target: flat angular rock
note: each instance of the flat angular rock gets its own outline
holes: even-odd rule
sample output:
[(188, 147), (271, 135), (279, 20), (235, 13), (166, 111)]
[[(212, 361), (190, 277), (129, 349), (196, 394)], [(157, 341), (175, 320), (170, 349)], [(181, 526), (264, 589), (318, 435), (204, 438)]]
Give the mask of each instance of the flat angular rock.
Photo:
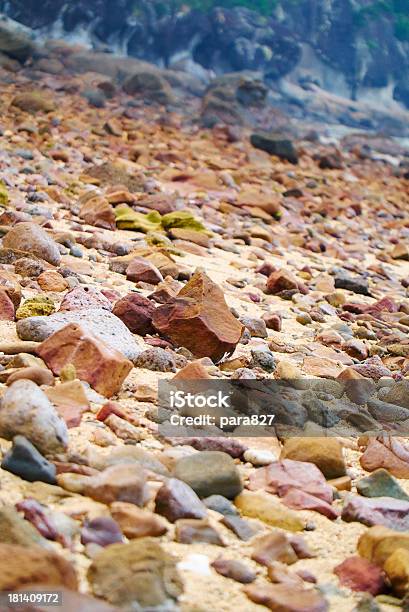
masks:
[(42, 454), (51, 454), (65, 450), (68, 443), (68, 433), (64, 421), (60, 418), (44, 392), (33, 382), (29, 380), (18, 380), (9, 387), (3, 396), (0, 409), (0, 435), (5, 438), (11, 440), (17, 435), (21, 435), (28, 439)]
[(240, 561), (221, 557), (218, 557), (211, 565), (216, 572), (223, 576), (244, 584), (252, 583), (256, 578), (256, 573), (246, 565)]
[(393, 528), (398, 531), (409, 531), (409, 501), (405, 501), (387, 497), (371, 498), (349, 495), (344, 504), (342, 515), (342, 519), (348, 522), (357, 521), (369, 526), (381, 525), (387, 527)]
[(175, 540), (180, 543), (185, 544), (191, 544), (200, 542), (220, 546), (226, 546), (220, 535), (213, 526), (210, 525), (206, 519), (201, 520), (191, 519), (179, 519), (175, 525)]
[(7, 293), (4, 289), (0, 289), (0, 321), (14, 321), (15, 313), (15, 308), (13, 303)]
[(261, 132), (259, 133), (253, 133), (250, 138), (251, 145), (256, 148), (294, 164), (298, 164), (298, 155), (292, 141), (283, 135), (266, 132)]
[(338, 511), (325, 501), (298, 489), (291, 488), (282, 498), (282, 502), (287, 506), (295, 510), (310, 510), (315, 511), (323, 515), (332, 520), (335, 520), (339, 515)]
[(147, 510), (140, 509), (136, 505), (124, 502), (114, 502), (110, 508), (111, 515), (119, 525), (122, 531), (127, 538), (132, 539), (147, 537), (157, 537), (167, 533), (167, 523), (163, 518)]
[(112, 205), (103, 197), (99, 196), (95, 196), (88, 199), (81, 207), (79, 213), (80, 218), (84, 220), (89, 225), (106, 229), (114, 230), (116, 226), (115, 221), (115, 214)]
[(149, 498), (149, 492), (146, 485), (146, 477), (144, 472), (135, 465), (126, 464), (109, 467), (99, 474), (88, 479), (85, 486), (85, 494), (97, 501), (108, 504), (118, 501), (131, 503), (142, 508)]
[(22, 340), (29, 340), (41, 342), (70, 323), (75, 323), (83, 326), (110, 347), (122, 353), (127, 359), (134, 360), (139, 354), (141, 350), (132, 334), (119, 318), (115, 316), (106, 310), (99, 308), (90, 308), (71, 312), (58, 312), (50, 316), (32, 317), (22, 320), (17, 323), (17, 333)]
[(188, 283), (179, 292), (176, 298), (156, 309), (153, 318), (153, 325), (160, 333), (165, 335), (180, 346), (185, 346), (197, 357), (209, 357), (215, 361), (220, 360), (225, 353), (231, 354), (234, 350), (241, 337), (244, 328), (231, 313), (227, 305), (222, 291), (205, 273), (200, 271), (195, 273)]
[(371, 498), (388, 497), (405, 501), (409, 501), (409, 497), (394, 478), (386, 469), (380, 468), (368, 476), (359, 480), (356, 484), (357, 492), (362, 496)]
[(289, 509), (268, 493), (248, 491), (244, 490), (241, 494), (236, 497), (235, 504), (244, 516), (252, 518), (256, 518), (272, 526), (295, 532), (304, 530), (305, 525), (305, 521), (295, 512)]
[(244, 591), (251, 601), (258, 604), (263, 605), (275, 612), (325, 612), (329, 609), (326, 601), (318, 591), (301, 587), (297, 587), (292, 584), (290, 585), (282, 584), (252, 585), (245, 587)]
[(150, 262), (140, 257), (134, 257), (127, 267), (126, 272), (127, 281), (128, 280), (135, 282), (143, 282), (156, 285), (164, 280), (162, 275), (157, 267)]
[(176, 567), (176, 561), (173, 556), (166, 552), (154, 538), (143, 538), (127, 544), (115, 544), (106, 548), (95, 557), (88, 571), (87, 576), (95, 595), (102, 598), (119, 607), (124, 606), (132, 609), (151, 610), (156, 608), (165, 610), (172, 609), (183, 590), (182, 582)]
[(179, 519), (186, 518), (201, 519), (207, 516), (207, 509), (193, 490), (185, 483), (172, 477), (165, 483), (162, 486), (157, 493), (155, 501), (155, 512), (163, 516), (173, 523)]
[(399, 549), (403, 549), (409, 551), (409, 533), (396, 531), (392, 529), (382, 526), (373, 526), (366, 530), (359, 538), (357, 548), (359, 555), (381, 567), (383, 567), (389, 556)]
[(201, 497), (207, 497), (213, 495), (221, 495), (227, 498), (231, 499), (240, 493), (243, 487), (237, 467), (233, 460), (228, 454), (216, 451), (202, 451), (202, 452), (180, 459), (175, 466), (174, 473), (175, 478), (185, 482)]
[(46, 460), (38, 451), (24, 436), (19, 435), (14, 438), (12, 447), (4, 456), (1, 464), (1, 468), (21, 477), (29, 482), (40, 481), (52, 484), (56, 484), (56, 469), (54, 464)]
[(152, 319), (156, 306), (148, 299), (136, 293), (130, 293), (115, 303), (112, 313), (120, 319), (132, 333), (138, 334), (142, 336), (155, 333), (152, 324)]
[(108, 346), (83, 326), (75, 323), (71, 323), (53, 334), (38, 346), (37, 353), (57, 376), (67, 364), (72, 364), (75, 368), (78, 378), (86, 381), (98, 392), (107, 397), (111, 397), (120, 390), (123, 382), (133, 367), (133, 364), (118, 351)]
[(353, 591), (362, 592), (368, 592), (375, 596), (383, 592), (385, 588), (385, 574), (380, 567), (361, 557), (355, 556), (350, 557), (334, 568), (334, 573), (338, 576), (341, 585), (347, 587)]
[(61, 258), (60, 252), (57, 245), (54, 241), (43, 228), (36, 224), (31, 222), (23, 222), (15, 225), (6, 235), (3, 239), (3, 247), (16, 250), (26, 251), (54, 265), (59, 265)]

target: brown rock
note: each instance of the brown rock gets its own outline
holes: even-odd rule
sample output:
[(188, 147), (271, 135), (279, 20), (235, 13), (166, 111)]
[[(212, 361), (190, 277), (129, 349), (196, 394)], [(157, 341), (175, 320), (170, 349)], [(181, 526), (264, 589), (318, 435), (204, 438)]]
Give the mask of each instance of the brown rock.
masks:
[(225, 353), (231, 354), (234, 350), (241, 337), (244, 328), (231, 313), (226, 304), (223, 293), (217, 285), (203, 272), (197, 271), (175, 299), (157, 309), (154, 314), (153, 323), (156, 329), (170, 338), (174, 343), (187, 348), (197, 357), (209, 357), (215, 361), (220, 360)]
[(136, 257), (127, 265), (126, 274), (127, 279), (133, 282), (143, 282), (156, 285), (163, 281), (163, 276), (157, 267), (152, 263), (140, 257)]
[(359, 538), (357, 548), (359, 555), (381, 567), (383, 567), (388, 557), (398, 549), (404, 549), (409, 551), (409, 532), (399, 532), (383, 526), (373, 526), (365, 531)]
[(189, 363), (176, 374), (171, 380), (193, 380), (210, 379), (212, 378), (203, 364), (201, 360), (195, 360)]
[(58, 375), (66, 364), (73, 364), (79, 379), (87, 381), (94, 389), (106, 397), (110, 397), (119, 391), (123, 382), (133, 367), (132, 363), (116, 350), (108, 346), (81, 325), (75, 323), (71, 323), (53, 334), (38, 346), (37, 353), (54, 373)]
[(392, 585), (394, 591), (398, 597), (403, 597), (408, 593), (409, 587), (409, 550), (404, 548), (397, 548), (387, 559), (384, 565), (384, 569)]
[(373, 472), (379, 468), (385, 468), (389, 473), (398, 478), (409, 478), (409, 450), (404, 447), (399, 441), (393, 438), (381, 440), (373, 438), (369, 438), (364, 452), (360, 458), (360, 463), (363, 469), (369, 472)]
[(132, 504), (124, 502), (114, 502), (110, 508), (111, 515), (120, 527), (125, 536), (131, 539), (139, 538), (149, 536), (160, 536), (167, 532), (167, 528), (165, 520), (150, 511), (143, 510)]
[(52, 590), (56, 590), (51, 587), (65, 586), (71, 589), (76, 590), (78, 586), (75, 571), (71, 564), (62, 557), (54, 552), (36, 546), (31, 547), (6, 544), (0, 543), (0, 591), (7, 591), (16, 589), (24, 585), (40, 583), (45, 585)]
[(131, 332), (141, 335), (145, 335), (154, 333), (154, 329), (152, 325), (152, 317), (156, 307), (150, 300), (136, 293), (131, 293), (116, 302), (112, 312), (116, 316), (122, 320)]
[(256, 573), (240, 561), (218, 557), (211, 565), (215, 570), (218, 573), (223, 576), (234, 580), (243, 584), (247, 584), (253, 582), (256, 578)]
[(117, 501), (130, 503), (141, 507), (147, 502), (149, 495), (146, 485), (146, 478), (145, 474), (138, 465), (124, 464), (126, 465), (115, 465), (107, 468), (99, 474), (88, 479), (85, 486), (85, 494), (95, 500), (106, 504), (110, 504)]
[(31, 380), (40, 386), (43, 385), (54, 385), (54, 379), (53, 375), (51, 371), (45, 368), (38, 366), (32, 366), (30, 367), (22, 368), (14, 372), (7, 379), (7, 385), (11, 385), (14, 381), (22, 379), (26, 379)]
[(57, 245), (42, 227), (32, 222), (23, 222), (16, 225), (11, 229), (3, 239), (3, 247), (15, 250), (26, 251), (54, 265), (59, 265), (61, 260), (61, 256)]
[(362, 592), (368, 592), (375, 596), (383, 592), (385, 588), (384, 573), (380, 567), (361, 557), (355, 556), (347, 559), (334, 568), (334, 572), (338, 577), (342, 586), (346, 586), (353, 591)]
[(252, 554), (252, 559), (263, 565), (268, 566), (274, 561), (278, 561), (290, 565), (296, 562), (298, 559), (297, 555), (294, 550), (287, 535), (283, 532), (276, 531), (260, 538), (255, 544), (255, 548)]
[(313, 589), (308, 589), (292, 585), (280, 584), (274, 585), (265, 584), (261, 585), (252, 585), (245, 587), (244, 591), (250, 600), (258, 604), (263, 605), (275, 612), (325, 612), (329, 609), (326, 601), (319, 592)]
[(282, 458), (285, 458), (312, 463), (319, 468), (326, 478), (337, 478), (346, 474), (346, 468), (342, 451), (342, 447), (338, 440), (334, 438), (290, 438), (285, 441), (282, 453)]
[(291, 273), (287, 271), (283, 270), (279, 270), (271, 273), (267, 280), (266, 293), (271, 294), (277, 294), (283, 291), (299, 291), (299, 282), (295, 276)]
[(174, 478), (170, 478), (166, 483), (164, 483), (157, 493), (155, 501), (155, 512), (165, 517), (172, 523), (179, 519), (185, 518), (200, 519), (204, 518), (207, 513), (206, 508), (194, 491), (185, 483)]
[(66, 423), (68, 428), (76, 427), (80, 424), (82, 415), (84, 412), (90, 409), (90, 405), (83, 386), (79, 380), (73, 380), (55, 386), (45, 390), (46, 395), (56, 408), (59, 415), (63, 418)]
[(175, 540), (180, 543), (185, 544), (189, 544), (201, 542), (214, 545), (225, 546), (224, 542), (220, 535), (213, 526), (210, 525), (206, 519), (202, 520), (190, 519), (181, 519), (176, 522), (175, 527)]
[(114, 230), (116, 227), (114, 210), (111, 204), (102, 196), (94, 196), (87, 200), (81, 207), (79, 213), (80, 218), (84, 220), (86, 224), (110, 230)]

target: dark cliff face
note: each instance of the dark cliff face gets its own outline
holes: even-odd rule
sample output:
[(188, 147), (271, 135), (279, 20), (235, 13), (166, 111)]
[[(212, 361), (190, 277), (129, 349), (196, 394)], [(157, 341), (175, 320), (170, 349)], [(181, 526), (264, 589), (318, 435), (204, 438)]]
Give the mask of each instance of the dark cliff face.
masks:
[(274, 15), (266, 18), (244, 8), (226, 9), (214, 9), (208, 12), (194, 11), (174, 13), (170, 10), (160, 12), (152, 0), (46, 0), (40, 3), (36, 0), (0, 1), (0, 8), (13, 18), (35, 29), (47, 29), (58, 21), (63, 32), (70, 33), (86, 28), (91, 42), (95, 47), (110, 50), (120, 49), (129, 55), (167, 66), (182, 54), (188, 55), (201, 66), (219, 73), (243, 70), (257, 70), (262, 72), (267, 80), (275, 80), (288, 74), (299, 64), (303, 45), (308, 45), (313, 49), (317, 59), (343, 75), (353, 98), (361, 87), (380, 88), (393, 82), (395, 98), (409, 105), (409, 42), (396, 37), (396, 23), (389, 13), (373, 13), (367, 8), (374, 5), (375, 0), (289, 0), (279, 2)]

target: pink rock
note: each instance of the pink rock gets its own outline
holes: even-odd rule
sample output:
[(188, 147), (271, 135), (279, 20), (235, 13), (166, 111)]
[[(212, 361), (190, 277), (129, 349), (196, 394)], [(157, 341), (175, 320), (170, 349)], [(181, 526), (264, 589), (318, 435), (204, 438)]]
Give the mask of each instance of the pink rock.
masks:
[(316, 497), (298, 489), (292, 488), (286, 493), (282, 499), (283, 503), (290, 508), (297, 510), (313, 510), (323, 515), (332, 520), (338, 518), (339, 514), (330, 504)]
[(307, 589), (299, 586), (284, 584), (255, 584), (244, 587), (244, 591), (251, 601), (265, 606), (275, 612), (326, 612), (328, 609), (328, 604), (321, 594), (316, 589)]
[(347, 559), (334, 568), (334, 572), (338, 577), (342, 586), (347, 587), (353, 591), (362, 592), (368, 592), (375, 596), (383, 592), (385, 588), (384, 573), (380, 567), (361, 557), (354, 556)]
[(409, 531), (409, 502), (389, 497), (365, 498), (365, 497), (349, 495), (345, 501), (342, 513), (342, 519), (347, 522), (357, 521), (369, 526), (380, 525), (400, 531)]
[(89, 286), (78, 285), (68, 292), (61, 303), (59, 310), (60, 312), (81, 310), (91, 308), (101, 308), (110, 311), (112, 310), (112, 304), (103, 294), (99, 289)]
[(72, 363), (75, 367), (78, 378), (86, 381), (97, 391), (106, 397), (110, 397), (119, 391), (123, 382), (133, 367), (133, 364), (118, 351), (108, 346), (79, 324), (71, 323), (53, 334), (37, 347), (37, 354), (45, 361), (47, 365), (58, 376), (65, 365)]
[(156, 285), (164, 280), (162, 274), (156, 266), (143, 258), (135, 257), (129, 264), (126, 270), (126, 276), (128, 280), (135, 282), (145, 282), (151, 284)]
[(15, 310), (14, 305), (10, 298), (7, 294), (5, 290), (0, 289), (0, 320), (5, 321), (14, 321), (15, 314)]
[(148, 334), (154, 333), (154, 329), (152, 325), (152, 317), (156, 307), (153, 304), (150, 300), (136, 293), (131, 293), (116, 302), (112, 312), (116, 316), (121, 319), (131, 332), (144, 336)]

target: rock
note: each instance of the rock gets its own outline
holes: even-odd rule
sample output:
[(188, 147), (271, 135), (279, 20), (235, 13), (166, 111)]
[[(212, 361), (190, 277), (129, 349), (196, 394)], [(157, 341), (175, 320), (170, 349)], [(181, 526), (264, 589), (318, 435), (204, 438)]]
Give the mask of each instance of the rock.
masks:
[(35, 43), (30, 37), (28, 33), (15, 22), (6, 18), (3, 15), (0, 25), (0, 51), (17, 60), (24, 62), (31, 56), (35, 49)]
[(235, 459), (242, 457), (247, 448), (238, 438), (215, 438), (202, 436), (204, 437), (183, 438), (182, 443), (190, 446), (199, 451), (218, 451), (226, 453)]
[(165, 521), (157, 515), (147, 510), (142, 510), (133, 504), (122, 502), (114, 502), (110, 508), (111, 515), (119, 525), (123, 533), (127, 538), (131, 539), (147, 537), (157, 537), (167, 533), (167, 526)]
[(47, 316), (55, 312), (56, 308), (54, 302), (50, 297), (39, 295), (32, 298), (25, 300), (18, 308), (16, 312), (16, 319), (19, 320), (35, 316)]
[(185, 482), (196, 492), (199, 497), (207, 497), (213, 495), (221, 495), (227, 498), (232, 499), (241, 492), (243, 487), (238, 470), (232, 458), (226, 453), (214, 451), (203, 451), (194, 455), (182, 458), (178, 461), (174, 470), (174, 477)]
[(207, 498), (202, 500), (206, 507), (223, 515), (229, 515), (238, 516), (238, 511), (234, 504), (226, 498), (220, 495), (212, 495)]
[(298, 155), (292, 141), (284, 136), (285, 135), (263, 132), (259, 133), (253, 133), (250, 137), (250, 143), (256, 148), (294, 164), (298, 164)]
[(144, 471), (135, 465), (126, 464), (124, 465), (117, 465), (106, 468), (103, 472), (87, 479), (85, 486), (85, 494), (95, 500), (106, 504), (110, 504), (117, 501), (131, 503), (141, 507), (148, 501), (149, 493), (146, 484), (146, 477)]
[(366, 295), (370, 295), (368, 282), (369, 281), (360, 276), (355, 276), (353, 277), (349, 276), (347, 272), (341, 269), (335, 276), (334, 280), (336, 289), (342, 289), (350, 291), (357, 294)]
[(409, 550), (402, 548), (397, 548), (387, 559), (383, 567), (386, 574), (392, 585), (394, 591), (398, 597), (404, 597), (407, 595), (409, 588)]
[(401, 380), (394, 383), (390, 388), (384, 399), (388, 403), (397, 405), (407, 409), (409, 409), (409, 380)]
[(243, 519), (238, 516), (229, 514), (224, 516), (221, 522), (224, 526), (231, 530), (240, 540), (245, 541), (249, 540), (257, 533), (258, 529), (251, 525), (250, 522)]
[(301, 531), (305, 528), (305, 523), (301, 517), (296, 513), (284, 506), (268, 493), (248, 491), (245, 490), (235, 498), (235, 504), (244, 516), (252, 518), (256, 518), (272, 526), (291, 531)]
[(294, 549), (291, 545), (291, 541), (285, 533), (276, 531), (260, 538), (256, 541), (251, 558), (257, 562), (268, 567), (272, 562), (277, 561), (290, 565), (295, 563), (298, 561), (298, 557)]
[(397, 405), (374, 399), (368, 399), (367, 405), (369, 413), (378, 421), (382, 423), (395, 423), (409, 419), (409, 409), (404, 408)]
[(276, 331), (276, 332), (280, 332), (282, 328), (282, 319), (280, 315), (279, 314), (271, 313), (267, 313), (263, 315), (263, 319), (265, 322), (267, 328)]
[(242, 562), (237, 560), (229, 559), (221, 557), (218, 557), (211, 565), (218, 574), (244, 584), (252, 583), (256, 578), (256, 573)]
[(396, 531), (383, 526), (373, 526), (366, 530), (360, 537), (358, 541), (358, 551), (359, 555), (379, 566), (383, 567), (388, 557), (394, 553), (398, 549), (409, 550), (409, 533)]
[(116, 229), (114, 207), (103, 197), (97, 195), (93, 197), (89, 197), (82, 205), (79, 211), (79, 216), (86, 224), (105, 229), (112, 230)]
[(294, 275), (288, 271), (283, 270), (279, 270), (271, 273), (267, 280), (266, 289), (266, 293), (275, 295), (285, 291), (289, 291), (298, 292), (300, 283)]
[(12, 447), (4, 456), (1, 464), (1, 468), (10, 472), (30, 482), (39, 481), (45, 482), (51, 484), (56, 484), (56, 470), (55, 465), (46, 460), (38, 451), (24, 436), (19, 435), (14, 438)]
[(349, 495), (345, 501), (342, 513), (342, 519), (347, 522), (358, 521), (368, 526), (381, 525), (387, 527), (393, 528), (398, 531), (409, 531), (409, 502), (388, 497), (368, 498), (357, 496)]
[(103, 309), (110, 312), (113, 308), (111, 303), (100, 290), (90, 285), (78, 285), (69, 291), (64, 297), (59, 308), (59, 312), (78, 311), (86, 309)]
[(25, 547), (36, 546), (49, 548), (49, 545), (39, 532), (29, 521), (25, 520), (13, 506), (5, 505), (0, 508), (0, 541), (1, 545), (6, 544), (20, 545)]
[(140, 353), (134, 362), (135, 367), (148, 369), (153, 371), (166, 372), (176, 372), (176, 364), (172, 353), (159, 347), (153, 347)]
[(123, 537), (120, 529), (117, 523), (113, 519), (106, 517), (98, 517), (89, 521), (85, 521), (81, 531), (81, 542), (84, 546), (90, 543), (94, 543), (100, 546), (105, 547), (118, 542), (123, 542)]
[(211, 380), (212, 378), (208, 372), (205, 366), (202, 362), (202, 360), (194, 360), (189, 363), (178, 372), (171, 380)]
[(298, 461), (313, 463), (319, 468), (326, 478), (337, 478), (346, 474), (346, 469), (341, 444), (334, 438), (290, 438), (285, 441), (282, 453), (282, 458), (286, 458)]
[(335, 509), (328, 503), (299, 489), (292, 488), (282, 497), (282, 501), (286, 506), (295, 510), (312, 510), (324, 515), (331, 520), (337, 519), (339, 515), (338, 511)]
[(329, 609), (326, 601), (319, 592), (313, 589), (308, 589), (292, 585), (280, 584), (264, 584), (262, 585), (252, 585), (245, 587), (244, 591), (251, 601), (257, 604), (261, 604), (274, 611), (293, 612), (325, 612)]
[(197, 357), (209, 357), (215, 361), (220, 360), (225, 353), (231, 354), (234, 350), (242, 335), (243, 327), (231, 313), (227, 306), (221, 289), (203, 272), (197, 271), (177, 295), (175, 299), (157, 308), (153, 316), (153, 325), (161, 333), (166, 335), (175, 343), (188, 349)]
[(375, 393), (376, 389), (375, 383), (372, 379), (366, 378), (361, 374), (350, 367), (348, 367), (340, 373), (337, 378), (337, 381), (343, 384), (347, 397), (354, 403), (361, 405), (365, 405), (370, 397)]
[(68, 432), (65, 424), (60, 418), (43, 391), (34, 383), (28, 380), (18, 380), (9, 387), (3, 396), (0, 411), (0, 432), (2, 437), (11, 440), (17, 435), (25, 436), (42, 454), (51, 454), (65, 450), (68, 443)]
[(255, 467), (265, 466), (275, 462), (277, 458), (276, 454), (268, 450), (258, 449), (253, 449), (249, 448), (251, 449), (246, 450), (242, 458), (247, 462), (251, 463)]
[(375, 596), (381, 593), (385, 590), (385, 575), (381, 568), (362, 557), (355, 556), (350, 557), (334, 568), (334, 573), (338, 576), (341, 585), (357, 592), (368, 592)]
[(251, 317), (245, 316), (240, 318), (240, 321), (250, 333), (252, 337), (266, 338), (268, 334), (267, 333), (266, 325), (265, 320)]
[(27, 92), (16, 95), (12, 100), (11, 105), (27, 113), (36, 114), (40, 112), (49, 113), (56, 109), (53, 101), (42, 92), (32, 91), (34, 92)]
[[(79, 380), (71, 380), (45, 390), (46, 395), (56, 408), (59, 415), (63, 418), (66, 423), (68, 428), (76, 427), (80, 425), (82, 414), (90, 409), (90, 404), (83, 385)], [(60, 373), (60, 379), (63, 379), (64, 367)]]
[(175, 540), (180, 543), (185, 544), (191, 544), (200, 542), (220, 546), (226, 546), (220, 535), (213, 526), (210, 525), (206, 519), (202, 520), (190, 519), (179, 519), (175, 525)]
[(36, 546), (29, 547), (1, 543), (0, 548), (0, 591), (12, 591), (25, 585), (38, 584), (47, 585), (47, 589), (54, 590), (60, 586), (64, 586), (75, 591), (78, 586), (76, 574), (72, 565), (59, 554)]
[(152, 325), (152, 318), (156, 307), (150, 300), (136, 293), (130, 293), (115, 303), (112, 313), (120, 319), (128, 328), (133, 333), (138, 334), (143, 336), (154, 333), (154, 329)]
[(389, 369), (385, 367), (382, 361), (378, 355), (373, 356), (375, 357), (370, 357), (362, 363), (351, 366), (354, 370), (358, 372), (366, 378), (370, 378), (376, 381), (383, 377), (391, 377), (392, 375)]
[(149, 452), (138, 446), (125, 445), (111, 451), (108, 456), (104, 456), (100, 462), (94, 466), (98, 469), (103, 469), (107, 467), (120, 464), (130, 464), (139, 469), (143, 468), (163, 476), (169, 476), (169, 472), (165, 466), (154, 454)]
[(17, 259), (14, 267), (16, 274), (26, 277), (36, 278), (42, 273), (46, 270), (46, 264), (42, 260), (34, 259), (27, 257), (22, 257)]
[(11, 374), (7, 379), (6, 383), (9, 387), (14, 381), (23, 379), (30, 380), (39, 386), (44, 385), (54, 385), (54, 379), (53, 375), (51, 371), (44, 367), (36, 366), (20, 368)]
[(409, 478), (409, 451), (399, 443), (399, 441), (392, 438), (381, 441), (374, 438), (369, 438), (364, 452), (360, 458), (360, 463), (362, 468), (369, 472), (373, 472), (379, 468), (384, 468), (392, 475), (398, 478)]
[(370, 475), (359, 480), (356, 484), (357, 491), (360, 495), (371, 498), (388, 497), (398, 499), (404, 501), (409, 501), (409, 497), (394, 478), (386, 469), (381, 468), (376, 470)]
[(136, 95), (140, 96), (145, 100), (156, 102), (165, 105), (172, 104), (176, 101), (171, 87), (167, 81), (160, 75), (159, 71), (152, 69), (141, 68), (133, 73), (123, 84), (123, 88), (126, 93), (133, 96)]
[(61, 260), (60, 252), (57, 245), (42, 227), (32, 222), (22, 222), (11, 228), (3, 239), (3, 247), (15, 250), (26, 251), (46, 261), (51, 264), (58, 266)]
[(98, 392), (107, 397), (111, 397), (120, 390), (123, 382), (133, 368), (133, 364), (118, 351), (105, 344), (91, 332), (86, 330), (85, 326), (74, 323), (70, 323), (52, 335), (39, 345), (36, 353), (44, 360), (47, 365), (58, 376), (65, 365), (71, 364), (75, 367), (77, 375), (81, 380), (85, 380)]
[(200, 519), (205, 518), (207, 512), (206, 508), (202, 503), (194, 491), (185, 483), (175, 478), (171, 478), (165, 483), (161, 487), (158, 491), (155, 500), (155, 512), (165, 517), (172, 523), (180, 519), (185, 518)]
[(0, 289), (0, 321), (14, 321), (15, 313), (15, 309), (14, 305), (12, 301), (5, 290)]
[(172, 609), (183, 590), (182, 582), (177, 570), (175, 559), (161, 547), (159, 543), (153, 538), (142, 538), (128, 544), (115, 544), (106, 548), (94, 558), (88, 572), (87, 576), (95, 595), (103, 598), (116, 606), (145, 610), (151, 609)]
[(136, 256), (129, 264), (126, 270), (126, 279), (136, 283), (139, 282), (143, 282), (156, 285), (164, 280), (161, 273), (157, 267), (147, 260)]
[(17, 333), (22, 340), (32, 340), (37, 342), (41, 342), (70, 323), (75, 323), (79, 325), (84, 325), (86, 329), (110, 347), (120, 352), (131, 361), (139, 355), (140, 349), (131, 333), (123, 323), (116, 317), (108, 311), (98, 308), (92, 308), (71, 312), (66, 312), (56, 313), (47, 317), (31, 317), (18, 322), (17, 327)]
[(37, 278), (37, 281), (40, 287), (43, 291), (60, 292), (65, 291), (68, 287), (68, 283), (59, 273), (55, 271), (50, 270), (42, 272)]
[(257, 348), (251, 349), (252, 361), (252, 366), (261, 368), (267, 372), (271, 373), (275, 371), (277, 365), (275, 357), (271, 351), (263, 347), (262, 349)]

